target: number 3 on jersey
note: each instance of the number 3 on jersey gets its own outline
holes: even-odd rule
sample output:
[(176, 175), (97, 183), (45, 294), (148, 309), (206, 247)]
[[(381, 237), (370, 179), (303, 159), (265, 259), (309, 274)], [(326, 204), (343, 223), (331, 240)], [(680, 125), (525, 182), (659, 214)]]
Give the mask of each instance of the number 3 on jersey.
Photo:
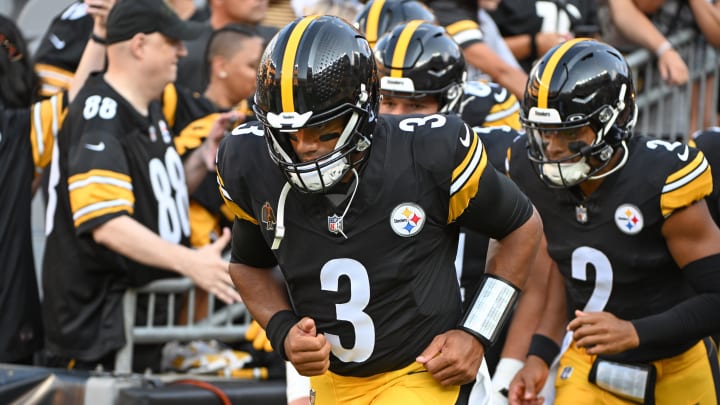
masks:
[(345, 276), (350, 280), (350, 296), (348, 301), (335, 305), (337, 320), (352, 323), (355, 337), (355, 344), (349, 348), (345, 348), (342, 344), (339, 336), (325, 332), (326, 338), (332, 346), (332, 353), (339, 359), (345, 362), (363, 362), (371, 356), (374, 349), (375, 335), (374, 323), (368, 314), (363, 311), (370, 301), (370, 286), (367, 272), (363, 265), (356, 260), (344, 258), (330, 260), (321, 268), (320, 278), (322, 290), (327, 291), (337, 292), (340, 277)]
[(174, 243), (179, 243), (183, 236), (188, 237), (190, 233), (188, 194), (185, 181), (183, 164), (175, 149), (171, 147), (165, 151), (164, 162), (158, 158), (152, 159), (149, 163), (149, 174), (152, 187), (158, 206), (158, 233), (164, 240)]

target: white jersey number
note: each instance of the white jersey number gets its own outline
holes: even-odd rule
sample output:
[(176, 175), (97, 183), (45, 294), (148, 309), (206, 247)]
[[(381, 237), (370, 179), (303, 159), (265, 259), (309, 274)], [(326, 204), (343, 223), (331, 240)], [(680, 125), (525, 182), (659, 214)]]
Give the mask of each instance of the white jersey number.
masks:
[(611, 263), (605, 254), (598, 250), (590, 247), (583, 246), (575, 249), (572, 255), (572, 277), (578, 280), (587, 281), (588, 276), (587, 271), (588, 266), (592, 266), (595, 270), (595, 285), (591, 296), (582, 311), (597, 312), (603, 311), (608, 301), (612, 291), (613, 279), (613, 273)]
[(375, 333), (374, 323), (368, 314), (364, 311), (370, 300), (370, 286), (367, 271), (361, 263), (352, 259), (343, 258), (330, 260), (321, 269), (320, 278), (322, 290), (327, 291), (337, 292), (339, 279), (344, 276), (350, 280), (350, 296), (347, 302), (335, 305), (337, 320), (346, 321), (352, 324), (354, 329), (355, 342), (353, 346), (346, 348), (341, 344), (340, 337), (329, 333), (325, 333), (326, 338), (332, 346), (332, 353), (339, 359), (345, 362), (362, 362), (368, 359), (374, 351)]
[(183, 164), (175, 148), (169, 147), (165, 153), (164, 162), (158, 158), (152, 159), (149, 163), (149, 174), (153, 192), (158, 204), (158, 233), (164, 240), (174, 243), (179, 243), (183, 236), (189, 236), (190, 232), (188, 194), (185, 181)]

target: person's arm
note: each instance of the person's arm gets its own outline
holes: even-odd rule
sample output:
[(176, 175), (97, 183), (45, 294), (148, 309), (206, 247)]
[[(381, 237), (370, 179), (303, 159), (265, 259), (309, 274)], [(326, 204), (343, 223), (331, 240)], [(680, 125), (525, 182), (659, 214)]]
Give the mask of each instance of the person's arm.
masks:
[(568, 329), (573, 331), (576, 344), (581, 347), (590, 355), (618, 353), (644, 345), (661, 344), (678, 344), (711, 335), (720, 330), (720, 312), (716, 310), (720, 305), (720, 231), (710, 215), (705, 200), (700, 200), (687, 207), (675, 211), (663, 224), (662, 232), (672, 256), (696, 294), (666, 311), (634, 320), (622, 320), (607, 312), (596, 312), (588, 313), (576, 310), (576, 317), (568, 325)]
[(216, 168), (215, 159), (219, 144), (228, 130), (229, 126), (240, 118), (240, 114), (236, 111), (229, 111), (218, 115), (211, 128), (208, 135), (200, 146), (191, 152), (189, 156), (183, 162), (187, 187), (190, 194), (192, 194), (202, 182), (209, 173), (215, 172)]
[(108, 13), (115, 3), (115, 0), (85, 0), (88, 7), (88, 13), (92, 15), (94, 23), (93, 26), (92, 36), (88, 41), (70, 84), (68, 91), (68, 95), (69, 101), (72, 101), (79, 90), (82, 87), (90, 73), (103, 70), (105, 63), (105, 43), (97, 42), (106, 38), (106, 21)]
[(506, 88), (516, 96), (520, 100), (524, 97), (525, 85), (527, 81), (527, 74), (521, 69), (508, 64), (502, 59), (487, 45), (481, 42), (476, 42), (463, 48), (463, 54), (467, 62), (492, 78), (492, 80)]
[(548, 291), (548, 285), (552, 261), (545, 252), (547, 248), (545, 238), (543, 238), (531, 270), (523, 287), (523, 291), (513, 315), (499, 361), (492, 379), (493, 386), (496, 398), (495, 402), (502, 403), (507, 401), (506, 393), (515, 374), (523, 367), (528, 351), (532, 337), (536, 330), (543, 315), (547, 295), (557, 293)]
[[(537, 396), (547, 379), (551, 363), (558, 353), (567, 322), (565, 289), (562, 275), (559, 271), (555, 262), (551, 260), (551, 265), (543, 314), (536, 331), (532, 338), (524, 366), (515, 376), (510, 384), (508, 399), (510, 404), (543, 404), (543, 398)], [(547, 255), (547, 251), (541, 252), (537, 256)]]
[(613, 23), (626, 38), (653, 53), (658, 59), (658, 66), (661, 76), (668, 84), (675, 85), (684, 84), (688, 79), (688, 68), (682, 58), (662, 34), (632, 0), (608, 0), (608, 5)]
[(230, 239), (229, 231), (226, 230), (216, 242), (201, 249), (195, 250), (180, 245), (167, 242), (158, 235), (128, 215), (121, 215), (107, 221), (92, 230), (92, 234), (94, 241), (114, 251), (139, 263), (176, 272), (190, 278), (203, 289), (210, 292), (227, 303), (241, 301), (240, 295), (235, 290), (228, 274), (228, 264), (221, 257), (221, 252)]
[(706, 0), (689, 0), (688, 2), (695, 18), (696, 23), (705, 37), (707, 41), (715, 47), (720, 47), (720, 1), (715, 1), (715, 3), (710, 3)]

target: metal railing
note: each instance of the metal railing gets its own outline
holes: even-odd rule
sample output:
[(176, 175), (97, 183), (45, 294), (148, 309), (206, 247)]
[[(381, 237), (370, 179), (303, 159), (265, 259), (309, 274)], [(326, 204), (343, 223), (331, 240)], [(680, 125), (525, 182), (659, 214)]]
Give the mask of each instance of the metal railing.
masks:
[[(209, 293), (207, 297), (207, 316), (195, 322), (195, 308), (198, 303), (195, 284), (189, 279), (183, 278), (155, 281), (139, 288), (128, 289), (125, 293), (123, 301), (124, 324), (126, 344), (116, 355), (115, 372), (128, 373), (132, 370), (133, 344), (162, 343), (175, 340), (186, 341), (205, 339), (216, 339), (226, 342), (243, 340), (252, 318), (243, 303), (237, 303), (216, 308), (216, 298)], [(137, 306), (138, 297), (147, 295), (147, 305), (144, 324), (136, 324)], [(187, 320), (182, 324), (177, 324), (176, 304), (186, 296)], [(167, 312), (167, 321), (160, 326), (155, 320), (156, 304), (162, 299)]]
[[(656, 56), (644, 48), (625, 55), (632, 70), (637, 93), (638, 119), (634, 133), (674, 140), (687, 140), (693, 129), (699, 129), (717, 125), (718, 81), (720, 70), (720, 56), (717, 49), (707, 44), (695, 30), (685, 29), (668, 38), (688, 66), (689, 80), (685, 85), (675, 86), (667, 86), (659, 75)], [(696, 98), (697, 115), (693, 121), (692, 114), (693, 98)], [(705, 123), (703, 111), (710, 108), (712, 113)], [(694, 95), (693, 86), (697, 87)], [(714, 82), (708, 83), (714, 78)]]

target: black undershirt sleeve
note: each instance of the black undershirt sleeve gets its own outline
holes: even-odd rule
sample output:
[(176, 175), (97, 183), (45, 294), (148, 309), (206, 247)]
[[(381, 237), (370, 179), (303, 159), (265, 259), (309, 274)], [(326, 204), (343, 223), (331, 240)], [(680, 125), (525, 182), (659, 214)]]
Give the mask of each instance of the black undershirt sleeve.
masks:
[(232, 231), (231, 256), (231, 262), (244, 264), (255, 267), (262, 268), (274, 267), (277, 263), (276, 259), (263, 237), (259, 227), (249, 221), (241, 220), (236, 218), (234, 222)]

